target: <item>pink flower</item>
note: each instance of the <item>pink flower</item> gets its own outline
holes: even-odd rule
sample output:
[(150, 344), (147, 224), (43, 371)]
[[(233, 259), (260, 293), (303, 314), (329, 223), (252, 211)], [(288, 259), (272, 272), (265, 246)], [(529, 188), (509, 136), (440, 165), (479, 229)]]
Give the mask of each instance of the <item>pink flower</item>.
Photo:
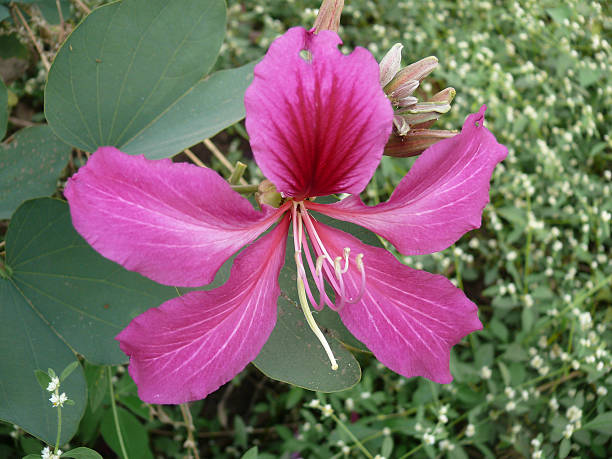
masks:
[[(494, 166), (506, 156), (506, 150), (483, 125), (485, 108), (468, 117), (460, 134), (426, 149), (387, 202), (369, 208), (358, 198), (378, 164), (392, 127), (393, 111), (379, 84), (379, 66), (373, 57), (362, 47), (345, 57), (336, 47), (341, 42), (335, 32), (323, 31), (317, 35), (296, 27), (275, 41), (263, 61), (256, 66), (254, 80), (246, 94), (247, 126), (255, 159), (265, 175), (286, 198), (279, 208), (265, 206), (258, 212), (214, 171), (168, 160), (154, 161), (126, 155), (111, 147), (100, 148), (65, 187), (75, 228), (101, 254), (164, 285), (197, 286), (212, 282), (219, 267), (241, 247), (248, 245), (234, 260), (229, 280), (223, 286), (207, 291), (196, 291), (166, 302), (136, 317), (117, 337), (122, 350), (131, 357), (129, 369), (143, 400), (152, 403), (180, 403), (203, 398), (236, 375), (256, 357), (275, 325), (279, 292), (278, 277), (285, 255), (285, 241), (292, 222), (300, 296), (303, 307), (308, 298), (314, 307), (329, 306), (337, 310), (346, 327), (386, 366), (407, 377), (420, 375), (440, 383), (450, 383), (449, 356), (451, 347), (480, 326), (476, 306), (444, 277), (409, 268), (384, 249), (365, 245), (353, 236), (317, 221), (310, 210), (364, 226), (385, 238), (404, 254), (423, 254), (445, 249), (466, 232), (480, 225), (482, 209), (488, 201), (489, 182)], [(322, 204), (307, 198), (337, 193), (353, 195), (335, 204)], [(335, 290), (335, 303), (324, 294), (324, 281)], [(316, 286), (308, 286), (305, 270), (311, 270)], [(274, 229), (258, 237), (275, 223)]]

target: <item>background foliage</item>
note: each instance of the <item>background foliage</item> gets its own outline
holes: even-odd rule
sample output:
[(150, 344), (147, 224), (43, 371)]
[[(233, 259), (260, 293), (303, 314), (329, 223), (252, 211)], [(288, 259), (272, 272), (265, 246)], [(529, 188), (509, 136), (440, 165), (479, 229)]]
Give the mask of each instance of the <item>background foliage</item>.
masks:
[[(191, 405), (194, 430), (178, 408), (143, 405), (136, 396), (135, 387), (122, 367), (83, 366), (89, 396), (84, 415), (72, 444), (93, 447), (106, 457), (119, 450), (109, 407), (109, 376), (120, 407), (119, 418), (133, 457), (184, 457), (194, 438), (203, 457), (239, 457), (256, 445), (260, 457), (356, 457), (380, 455), (386, 457), (608, 456), (612, 431), (610, 324), (612, 314), (610, 217), (612, 169), (612, 113), (612, 17), (609, 2), (503, 1), (355, 1), (347, 2), (340, 32), (346, 51), (357, 45), (366, 46), (379, 58), (396, 42), (404, 43), (404, 64), (434, 54), (442, 64), (421, 90), (431, 93), (450, 85), (458, 90), (452, 111), (438, 122), (446, 128), (458, 128), (467, 114), (486, 102), (488, 126), (510, 150), (507, 160), (496, 169), (482, 228), (467, 235), (451, 249), (432, 255), (402, 259), (411, 266), (451, 277), (478, 305), (484, 328), (455, 348), (452, 360), (454, 383), (442, 386), (418, 378), (407, 380), (387, 370), (366, 354), (357, 354), (363, 369), (362, 381), (348, 391), (331, 394), (314, 393), (272, 381), (251, 367), (209, 398)], [(243, 66), (262, 56), (272, 40), (292, 25), (312, 25), (319, 2), (270, 0), (254, 2), (228, 1), (228, 29), (215, 70)], [(8, 19), (0, 23), (0, 63), (10, 111), (8, 136), (27, 124), (44, 122), (43, 97), (46, 70), (25, 29)], [(84, 14), (65, 1), (65, 27), (58, 27), (59, 17), (41, 1), (28, 19), (36, 40), (50, 62), (67, 32)], [(413, 161), (385, 158), (365, 194), (372, 204), (385, 199)], [(0, 424), (0, 457), (40, 453), (41, 442), (9, 424)], [(214, 138), (232, 162), (251, 155), (239, 124)], [(56, 189), (85, 159), (74, 154)], [(219, 161), (201, 152), (201, 158), (226, 175)], [(255, 165), (250, 162), (248, 181), (261, 180)], [(0, 1), (0, 22), (5, 8)]]

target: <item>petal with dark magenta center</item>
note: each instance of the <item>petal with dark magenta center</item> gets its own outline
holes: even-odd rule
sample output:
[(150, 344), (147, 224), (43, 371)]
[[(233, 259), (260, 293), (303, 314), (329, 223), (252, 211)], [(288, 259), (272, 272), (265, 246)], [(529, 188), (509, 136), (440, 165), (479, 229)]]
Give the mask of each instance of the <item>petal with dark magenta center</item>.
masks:
[(426, 149), (416, 161), (408, 173), (398, 185), (388, 201), (372, 207), (365, 205), (358, 196), (352, 196), (333, 205), (325, 205), (314, 202), (307, 204), (309, 208), (333, 217), (361, 225), (375, 232), (388, 240), (403, 254), (422, 254), (435, 252), (447, 248), (467, 232), (480, 226), (482, 212), (489, 199), (489, 184), (494, 167), (507, 156), (507, 148), (498, 143), (492, 133), (483, 126), (485, 106), (478, 113), (468, 116), (461, 133), (452, 138), (443, 140)]
[(341, 42), (336, 32), (323, 31), (316, 35), (301, 28), (293, 28), (273, 42), (263, 61), (256, 66), (254, 79), (245, 96), (246, 124), (255, 159), (265, 176), (275, 184), (278, 190), (288, 196), (299, 198), (337, 193), (359, 193), (364, 189), (379, 162), (392, 127), (393, 110), (379, 83), (379, 67), (373, 56), (364, 48), (357, 48), (349, 55), (343, 55), (337, 47)]

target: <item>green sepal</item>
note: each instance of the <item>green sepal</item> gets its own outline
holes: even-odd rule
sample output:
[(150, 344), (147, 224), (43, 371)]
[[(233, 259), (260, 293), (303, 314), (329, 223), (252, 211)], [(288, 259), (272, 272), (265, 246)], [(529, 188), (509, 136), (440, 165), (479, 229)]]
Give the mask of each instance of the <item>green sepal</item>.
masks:
[(43, 390), (47, 390), (46, 389), (51, 381), (51, 377), (46, 373), (40, 369), (36, 369), (34, 373), (39, 384)]

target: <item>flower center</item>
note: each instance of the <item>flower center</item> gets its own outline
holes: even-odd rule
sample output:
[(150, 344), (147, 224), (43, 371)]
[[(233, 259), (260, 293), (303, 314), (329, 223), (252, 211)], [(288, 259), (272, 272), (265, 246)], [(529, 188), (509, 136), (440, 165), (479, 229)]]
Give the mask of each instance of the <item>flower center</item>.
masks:
[[(363, 260), (363, 254), (358, 254), (353, 261), (361, 275), (360, 286), (355, 296), (349, 296), (347, 286), (344, 280), (344, 275), (350, 270), (350, 248), (344, 247), (342, 254), (331, 254), (323, 243), (303, 202), (293, 201), (292, 218), (294, 249), (294, 255), (297, 272), (297, 287), (300, 304), (308, 324), (321, 343), (330, 360), (332, 370), (337, 370), (338, 365), (328, 342), (316, 323), (313, 316), (308, 301), (317, 309), (321, 310), (326, 304), (334, 310), (341, 310), (346, 303), (352, 304), (360, 301), (365, 291), (366, 278)], [(303, 261), (302, 255), (305, 255), (310, 273), (319, 293), (319, 301), (317, 302), (311, 290)], [(335, 292), (335, 303), (330, 299), (325, 290), (325, 279), (331, 285)], [(313, 250), (316, 255), (316, 262), (314, 262), (305, 232), (307, 233)]]

